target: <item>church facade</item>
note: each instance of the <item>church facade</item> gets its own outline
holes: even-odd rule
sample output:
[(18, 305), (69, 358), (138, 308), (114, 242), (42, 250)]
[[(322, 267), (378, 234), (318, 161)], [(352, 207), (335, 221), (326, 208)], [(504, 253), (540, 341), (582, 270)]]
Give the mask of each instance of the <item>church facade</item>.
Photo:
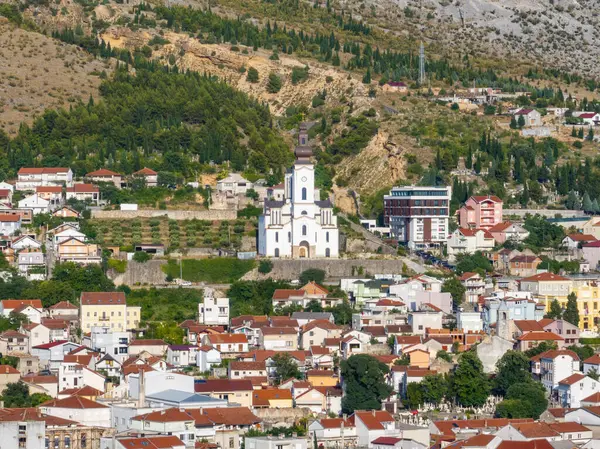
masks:
[(311, 161), (312, 150), (307, 144), (308, 139), (306, 131), (301, 129), (299, 136), (300, 145), (295, 149), (296, 160), (292, 169), (287, 172), (285, 176), (283, 200), (265, 200), (263, 214), (259, 217), (258, 236), (258, 254), (269, 257), (294, 258), (337, 258), (339, 254), (339, 232), (337, 222), (337, 218), (333, 213), (333, 206), (329, 199), (322, 201), (318, 199), (320, 194), (314, 183), (315, 174), (314, 165)]

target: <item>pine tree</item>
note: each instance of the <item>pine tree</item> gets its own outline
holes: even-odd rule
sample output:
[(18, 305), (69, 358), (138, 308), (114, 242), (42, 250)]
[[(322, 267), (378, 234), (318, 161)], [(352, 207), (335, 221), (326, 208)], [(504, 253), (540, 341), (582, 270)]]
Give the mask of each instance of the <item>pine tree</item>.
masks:
[(247, 75), (247, 81), (251, 83), (257, 83), (259, 80), (259, 75), (258, 71), (254, 67), (250, 67), (248, 70)]
[(364, 85), (365, 84), (370, 84), (371, 82), (371, 75), (370, 68), (367, 68), (367, 71), (363, 77), (362, 81)]
[(518, 119), (517, 123), (519, 128), (523, 128), (525, 125), (525, 120), (523, 115), (521, 114)]
[(529, 183), (525, 182), (523, 192), (521, 193), (520, 202), (523, 207), (525, 207), (528, 205), (530, 198), (528, 184)]
[(468, 153), (465, 159), (465, 167), (468, 169), (472, 169), (473, 163), (473, 159), (472, 161), (473, 156), (472, 153), (472, 149), (473, 148), (469, 147)]
[(596, 214), (600, 212), (600, 205), (599, 207), (598, 199), (594, 199), (594, 200), (592, 203), (592, 210), (594, 214)]
[(481, 171), (482, 167), (482, 163), (479, 154), (476, 158), (476, 159), (475, 163), (473, 167), (474, 170), (478, 175)]
[(592, 141), (594, 140), (594, 132), (592, 127), (590, 127), (588, 132), (587, 139), (587, 140)]
[(583, 209), (585, 213), (593, 213), (593, 204), (589, 195), (586, 191), (583, 197), (582, 208)]
[(512, 118), (511, 116), (510, 127), (512, 129), (517, 129), (518, 125), (516, 120), (514, 116)]
[(334, 56), (332, 58), (332, 65), (335, 66), (340, 66), (341, 62), (340, 61), (339, 53), (336, 52)]
[(566, 308), (563, 314), (563, 319), (568, 322), (578, 327), (580, 319), (577, 304), (577, 295), (573, 292), (568, 295)]
[(559, 302), (555, 299), (553, 299), (550, 305), (550, 309), (547, 315), (547, 319), (548, 318), (556, 320), (561, 319), (563, 312)]
[(578, 131), (578, 138), (583, 139), (584, 137), (584, 132), (583, 127), (580, 127)]
[(277, 75), (275, 73), (271, 72), (269, 76), (267, 87), (267, 91), (270, 93), (276, 93), (280, 91), (282, 84), (281, 78)]
[(565, 207), (570, 210), (579, 210), (581, 207), (579, 200), (575, 192), (576, 191), (571, 190), (569, 193), (568, 197), (565, 204)]
[(576, 138), (577, 136), (577, 132), (575, 127), (573, 125), (572, 129), (571, 136), (572, 137)]

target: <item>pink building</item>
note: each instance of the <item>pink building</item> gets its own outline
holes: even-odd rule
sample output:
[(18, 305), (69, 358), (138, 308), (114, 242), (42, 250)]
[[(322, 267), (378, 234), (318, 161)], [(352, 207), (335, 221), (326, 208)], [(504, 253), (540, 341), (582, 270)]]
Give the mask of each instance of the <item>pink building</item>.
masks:
[(479, 228), (488, 229), (502, 222), (502, 217), (503, 201), (498, 197), (490, 194), (486, 196), (471, 196), (458, 211), (460, 228)]

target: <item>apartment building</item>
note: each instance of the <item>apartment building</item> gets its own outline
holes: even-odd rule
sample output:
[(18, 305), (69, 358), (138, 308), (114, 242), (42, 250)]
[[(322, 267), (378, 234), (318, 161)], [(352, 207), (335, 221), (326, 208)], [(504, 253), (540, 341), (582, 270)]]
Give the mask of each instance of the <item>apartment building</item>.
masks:
[(80, 298), (80, 310), (81, 328), (84, 333), (89, 333), (96, 326), (109, 328), (114, 331), (121, 332), (128, 330), (137, 328), (139, 326), (141, 307), (127, 306), (124, 292), (82, 292)]
[(384, 225), (390, 227), (392, 237), (414, 249), (433, 247), (445, 244), (447, 239), (449, 214), (449, 204), (451, 196), (451, 187), (428, 187), (406, 186), (404, 187), (394, 187), (389, 194), (384, 196)]
[(502, 223), (503, 201), (498, 197), (494, 195), (488, 195), (484, 196), (471, 196), (458, 211), (459, 223), (461, 227), (479, 229), (479, 228), (488, 229)]
[(73, 181), (73, 171), (69, 168), (56, 167), (46, 168), (30, 168), (22, 167), (17, 174), (16, 190), (23, 191), (30, 190), (34, 190), (39, 186), (65, 185), (70, 186)]

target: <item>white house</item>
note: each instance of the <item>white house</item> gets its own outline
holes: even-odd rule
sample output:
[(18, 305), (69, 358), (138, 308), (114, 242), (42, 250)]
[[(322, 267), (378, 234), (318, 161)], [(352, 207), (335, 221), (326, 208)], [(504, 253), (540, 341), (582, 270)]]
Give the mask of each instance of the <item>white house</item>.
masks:
[[(45, 271), (46, 263), (45, 255), (42, 251), (36, 250), (25, 250), (19, 252), (17, 256), (17, 263), (19, 272), (26, 275), (30, 279), (43, 280), (46, 275)], [(36, 271), (37, 274), (29, 274), (30, 271)]]
[(20, 230), (21, 226), (21, 219), (20, 215), (6, 214), (0, 214), (0, 235), (6, 235), (11, 236), (15, 234), (16, 232)]
[(201, 346), (198, 348), (197, 359), (197, 366), (201, 372), (205, 372), (209, 371), (212, 366), (221, 364), (221, 356), (220, 352), (211, 346)]
[(25, 249), (40, 250), (43, 244), (30, 235), (22, 235), (13, 240), (11, 247), (15, 250), (19, 251)]
[(73, 199), (84, 202), (88, 202), (97, 205), (99, 204), (100, 197), (100, 193), (99, 188), (91, 184), (78, 183), (73, 185), (72, 187), (67, 187), (66, 192), (66, 200)]
[(558, 398), (562, 407), (569, 408), (576, 408), (581, 406), (581, 401), (595, 393), (600, 392), (600, 382), (593, 379), (580, 373), (576, 373), (560, 381), (557, 390)]
[(240, 194), (244, 194), (250, 189), (254, 188), (253, 184), (238, 173), (232, 173), (224, 179), (217, 181), (217, 191), (226, 194), (236, 195)]
[(50, 212), (50, 201), (43, 199), (40, 195), (36, 193), (27, 197), (23, 199), (18, 202), (18, 207), (21, 209), (31, 209), (34, 216), (35, 215)]
[(138, 177), (144, 179), (147, 187), (156, 187), (158, 184), (158, 173), (150, 168), (144, 167), (144, 168), (132, 174), (133, 177)]
[(391, 436), (396, 435), (395, 420), (389, 412), (373, 410), (374, 411), (356, 411), (349, 419), (353, 420), (356, 427), (357, 442), (359, 447), (370, 447), (372, 441), (379, 437), (388, 435)]
[(197, 364), (197, 359), (198, 347), (195, 345), (191, 345), (183, 344), (181, 345), (169, 345), (167, 349), (167, 357), (166, 359), (168, 363), (176, 367), (195, 365)]
[[(541, 381), (545, 388), (550, 392), (557, 388), (561, 380), (568, 378), (579, 371), (580, 359), (573, 351), (563, 349), (561, 350), (553, 350), (543, 353), (540, 358), (541, 376)], [(582, 398), (587, 397), (582, 395)]]
[(590, 126), (597, 126), (600, 122), (600, 114), (593, 112), (582, 112), (577, 115), (573, 114), (575, 116), (581, 119), (583, 123), (584, 124)]
[(243, 334), (211, 334), (203, 337), (203, 345), (213, 346), (222, 354), (230, 354), (245, 353), (249, 351), (247, 337)]
[(495, 240), (488, 230), (480, 229), (457, 228), (450, 236), (447, 243), (448, 255), (450, 261), (455, 260), (458, 254), (473, 254), (478, 251), (484, 251), (493, 249), (495, 245)]
[(25, 299), (21, 300), (0, 300), (0, 316), (9, 317), (11, 312), (30, 313), (27, 317), (31, 322), (40, 323), (41, 319), (42, 302), (38, 299)]
[(215, 298), (215, 291), (207, 287), (204, 292), (203, 302), (198, 304), (198, 320), (199, 324), (213, 326), (229, 326), (229, 298), (221, 297)]
[(98, 402), (79, 396), (70, 396), (63, 399), (56, 399), (39, 406), (40, 412), (53, 416), (70, 420), (75, 421), (84, 426), (90, 426), (111, 427), (111, 408)]
[(72, 184), (73, 176), (73, 171), (69, 168), (56, 167), (42, 168), (30, 168), (22, 167), (17, 174), (18, 178), (16, 184), (16, 190), (35, 190), (36, 187), (40, 186), (63, 185), (69, 186)]
[(75, 228), (71, 226), (66, 226), (54, 233), (53, 234), (52, 242), (53, 240), (54, 245), (58, 245), (67, 241), (73, 238), (78, 240), (84, 243), (87, 239), (86, 235)]
[(352, 447), (356, 447), (356, 427), (353, 422), (347, 419), (337, 418), (325, 418), (313, 421), (309, 426), (309, 432), (311, 440), (316, 439), (318, 448), (322, 445), (327, 448), (334, 447), (341, 447), (342, 441)]
[(515, 119), (517, 119), (521, 116), (524, 118), (525, 126), (531, 127), (535, 126), (539, 126), (542, 124), (541, 115), (537, 110), (533, 109), (520, 109), (514, 113)]
[(259, 217), (258, 240), (258, 251), (261, 255), (271, 257), (298, 258), (337, 258), (339, 254), (339, 232), (337, 222), (337, 217), (333, 212), (333, 206), (329, 200), (320, 200), (318, 192), (315, 188), (315, 173), (314, 166), (311, 161), (312, 151), (310, 147), (298, 146), (295, 151), (296, 161), (292, 169), (285, 176), (285, 199), (280, 201), (274, 200), (265, 200), (263, 214)]

